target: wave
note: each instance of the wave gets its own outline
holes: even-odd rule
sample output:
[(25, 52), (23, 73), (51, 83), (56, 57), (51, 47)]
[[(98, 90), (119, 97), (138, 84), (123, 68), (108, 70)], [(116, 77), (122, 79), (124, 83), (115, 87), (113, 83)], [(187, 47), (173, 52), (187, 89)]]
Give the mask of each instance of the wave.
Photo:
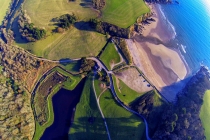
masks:
[(180, 47), (183, 52), (186, 53), (186, 46), (185, 46), (181, 44)]
[(161, 5), (158, 5), (158, 9), (160, 12), (162, 18), (166, 21), (167, 25), (170, 25), (168, 26), (169, 30), (171, 30), (173, 34), (172, 39), (176, 39), (175, 38), (177, 34), (175, 28), (171, 22), (167, 19), (161, 7)]

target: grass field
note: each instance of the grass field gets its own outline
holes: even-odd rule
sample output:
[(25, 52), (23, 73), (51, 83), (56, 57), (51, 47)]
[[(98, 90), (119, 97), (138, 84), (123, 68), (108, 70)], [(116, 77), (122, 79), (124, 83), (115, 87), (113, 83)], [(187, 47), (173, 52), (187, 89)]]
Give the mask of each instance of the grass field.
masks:
[(120, 57), (116, 49), (115, 48), (114, 44), (113, 43), (109, 43), (106, 47), (106, 48), (100, 57), (100, 58), (110, 71), (111, 69), (111, 64), (115, 64), (120, 62)]
[(129, 140), (127, 139), (134, 140), (143, 139), (144, 137), (145, 132), (145, 128), (144, 124), (140, 118), (134, 115), (126, 110), (122, 107), (118, 105), (118, 104), (114, 99), (110, 91), (111, 90), (105, 90), (107, 91), (103, 93), (100, 99), (100, 106), (106, 119), (110, 134), (111, 138), (111, 139), (116, 140)]
[(65, 36), (58, 41), (56, 42), (46, 49), (44, 56), (50, 59), (55, 59), (57, 60), (63, 58), (78, 58), (88, 56), (96, 56), (104, 46), (106, 43), (106, 39), (104, 35), (94, 32), (86, 31), (82, 31), (75, 28), (71, 28)]
[(78, 73), (80, 68), (81, 62), (79, 61), (81, 60), (69, 63), (62, 63), (61, 66), (67, 70), (73, 73)]
[(48, 28), (51, 28), (51, 26), (49, 26), (51, 19), (58, 17), (64, 14), (71, 13), (69, 14), (73, 13), (81, 20), (88, 20), (91, 18), (97, 17), (97, 13), (89, 8), (85, 8), (88, 6), (82, 6), (89, 3), (83, 0), (77, 0), (73, 2), (68, 2), (68, 0), (26, 0), (24, 3), (23, 8), (29, 16), (30, 17), (32, 22), (37, 26)]
[(5, 16), (7, 11), (9, 8), (9, 7), (11, 0), (0, 0), (0, 24), (1, 24)]
[[(145, 93), (139, 93), (133, 90), (127, 86), (124, 82), (119, 79), (118, 78), (118, 83), (116, 77), (114, 76), (113, 78), (115, 90), (117, 94), (117, 95), (122, 102), (124, 102), (124, 104), (128, 105), (133, 102), (133, 101)], [(120, 87), (120, 91), (119, 89)]]
[(108, 0), (107, 2), (106, 0), (106, 5), (104, 9), (102, 9), (102, 20), (112, 24), (114, 24), (120, 27), (125, 28), (129, 27), (131, 25), (135, 22), (137, 18), (143, 14), (150, 12), (149, 8), (146, 5), (143, 0)]
[(19, 46), (25, 49), (38, 56), (48, 58), (54, 60), (58, 60), (64, 58), (77, 58), (89, 56), (96, 56), (104, 46), (106, 43), (106, 39), (104, 35), (94, 32), (79, 30), (77, 28), (73, 27), (68, 31), (67, 31), (63, 34), (58, 34), (58, 33), (51, 35), (51, 34), (45, 39), (40, 40), (36, 42), (26, 43), (15, 43)]
[(104, 87), (101, 87), (101, 84), (106, 84), (106, 83), (101, 81), (97, 79), (95, 79), (94, 82), (96, 93), (98, 98), (99, 96), (102, 92), (106, 90), (106, 89), (105, 85)]
[(77, 104), (76, 109), (74, 120), (74, 121), (71, 128), (70, 127), (69, 137), (71, 140), (90, 139), (94, 140), (95, 139), (103, 140), (107, 140), (108, 137), (106, 131), (103, 120), (99, 111), (95, 97), (92, 87), (92, 80), (91, 78), (87, 78), (82, 94), (80, 98), (80, 102)]
[(206, 139), (206, 140), (210, 140), (210, 120), (209, 122), (210, 114), (210, 90), (206, 91), (206, 92), (203, 99), (204, 99), (204, 102), (201, 108), (200, 115), (201, 120), (204, 128), (205, 130), (204, 135), (205, 133)]
[(56, 27), (50, 22), (52, 18), (58, 17), (62, 15), (67, 13), (71, 14), (73, 13), (77, 16), (79, 21), (86, 20), (97, 17), (97, 13), (93, 10), (83, 5), (88, 5), (88, 1), (79, 0), (72, 2), (68, 2), (68, 0), (58, 0), (60, 1), (54, 0), (28, 0), (24, 2), (23, 9), (27, 13), (30, 18), (32, 23), (41, 28), (45, 28), (47, 32), (47, 37), (44, 39), (35, 42), (27, 43), (23, 40), (22, 40), (20, 35), (18, 35), (18, 31), (17, 22), (14, 26), (13, 29), (16, 35), (16, 44), (21, 47), (25, 49), (38, 56), (47, 58), (55, 60), (58, 60), (62, 58), (77, 58), (89, 56), (96, 56), (99, 52), (104, 46), (106, 42), (105, 36), (93, 31), (89, 31), (90, 27), (86, 24), (80, 22), (70, 29), (62, 34), (54, 33), (50, 32)]

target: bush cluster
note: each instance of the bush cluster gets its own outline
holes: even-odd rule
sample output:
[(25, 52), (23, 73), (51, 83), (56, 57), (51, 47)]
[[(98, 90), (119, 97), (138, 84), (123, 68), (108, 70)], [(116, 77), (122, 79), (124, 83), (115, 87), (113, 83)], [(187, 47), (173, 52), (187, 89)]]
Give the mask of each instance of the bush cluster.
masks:
[(89, 22), (90, 27), (91, 27), (98, 32), (103, 34), (107, 34), (107, 33), (112, 36), (124, 38), (129, 38), (130, 30), (129, 28), (121, 28), (115, 25), (100, 21), (96, 19), (90, 19)]
[(45, 37), (46, 35), (46, 30), (38, 28), (39, 27), (35, 27), (33, 23), (29, 23), (27, 19), (23, 16), (25, 15), (20, 15), (19, 18), (18, 22), (19, 24), (19, 31), (21, 34), (22, 38), (26, 39), (27, 41), (32, 42), (39, 40)]

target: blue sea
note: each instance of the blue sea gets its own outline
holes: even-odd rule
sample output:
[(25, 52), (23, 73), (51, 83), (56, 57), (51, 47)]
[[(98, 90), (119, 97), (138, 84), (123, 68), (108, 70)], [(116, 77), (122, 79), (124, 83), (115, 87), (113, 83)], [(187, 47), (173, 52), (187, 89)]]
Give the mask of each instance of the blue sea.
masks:
[(205, 65), (209, 67), (210, 69), (210, 10), (209, 12), (210, 6), (210, 1), (206, 0), (178, 0), (180, 4), (172, 4), (160, 5), (160, 8), (164, 14), (164, 15), (168, 21), (168, 23), (173, 27), (172, 33), (173, 31), (175, 35), (172, 40), (174, 47), (178, 47), (180, 51), (185, 59), (190, 69), (190, 75), (193, 74), (199, 70), (200, 66), (201, 65)]

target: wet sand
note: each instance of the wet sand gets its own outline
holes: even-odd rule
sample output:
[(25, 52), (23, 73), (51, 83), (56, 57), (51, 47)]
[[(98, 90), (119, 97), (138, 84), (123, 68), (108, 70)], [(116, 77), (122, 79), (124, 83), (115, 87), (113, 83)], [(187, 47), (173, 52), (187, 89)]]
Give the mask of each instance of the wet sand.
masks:
[(129, 48), (135, 65), (140, 68), (149, 79), (156, 87), (167, 99), (171, 101), (175, 100), (176, 93), (182, 88), (177, 88), (173, 89), (171, 93), (166, 93), (162, 88), (169, 87), (182, 80), (187, 76), (187, 70), (185, 62), (182, 59), (179, 53), (174, 49), (170, 49), (169, 41), (173, 38), (174, 34), (170, 32), (166, 29), (164, 21), (166, 22), (160, 15), (160, 11), (158, 11), (157, 7), (150, 5), (151, 8), (154, 13), (152, 17), (155, 21), (145, 26), (145, 29), (142, 34), (143, 36), (139, 35), (135, 35), (132, 40), (126, 40)]

